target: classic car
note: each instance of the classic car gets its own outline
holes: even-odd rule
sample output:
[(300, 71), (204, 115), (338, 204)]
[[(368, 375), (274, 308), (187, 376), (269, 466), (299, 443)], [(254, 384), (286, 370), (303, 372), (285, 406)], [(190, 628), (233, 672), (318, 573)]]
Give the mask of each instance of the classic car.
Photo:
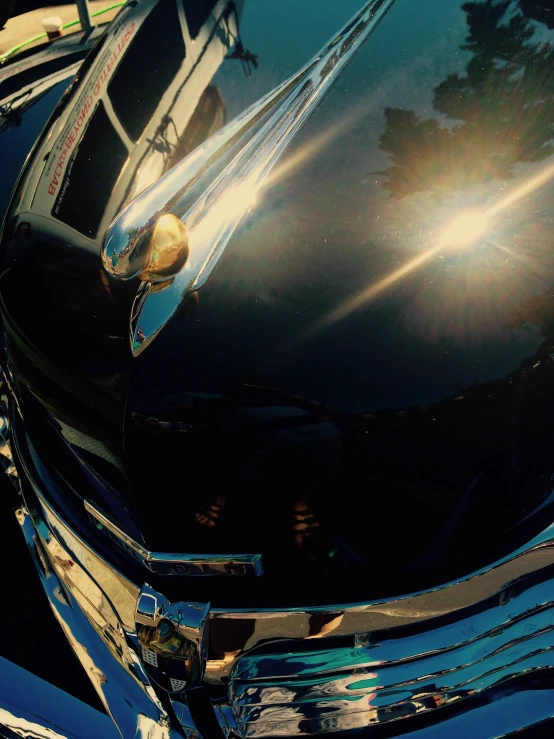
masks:
[[(539, 0), (317, 0), (130, 0), (106, 28), (63, 38), (0, 66), (0, 160), (2, 164), (0, 265), (2, 465), (10, 481), (10, 502), (54, 615), (120, 735), (126, 738), (245, 739), (249, 737), (499, 737), (545, 725), (554, 715), (554, 252), (552, 248), (554, 168), (554, 14)], [(84, 737), (106, 732), (98, 715), (80, 722)], [(10, 724), (3, 711), (0, 721), (18, 736), (35, 735), (22, 722)]]

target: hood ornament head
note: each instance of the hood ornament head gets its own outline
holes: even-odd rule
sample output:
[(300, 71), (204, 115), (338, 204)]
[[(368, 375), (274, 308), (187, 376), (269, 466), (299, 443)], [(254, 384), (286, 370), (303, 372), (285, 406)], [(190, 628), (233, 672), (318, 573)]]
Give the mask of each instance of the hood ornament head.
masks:
[(209, 604), (186, 602), (171, 603), (162, 595), (145, 584), (139, 596), (135, 619), (141, 660), (148, 676), (159, 686), (169, 692), (179, 692), (197, 685), (203, 677), (207, 657), (209, 630)]
[(129, 240), (125, 248), (118, 250), (113, 246), (104, 256), (104, 266), (110, 274), (127, 279), (135, 277), (151, 283), (163, 282), (172, 278), (184, 267), (189, 255), (189, 238), (187, 229), (181, 219), (169, 212), (161, 215), (157, 213), (141, 228), (129, 227), (125, 232)]

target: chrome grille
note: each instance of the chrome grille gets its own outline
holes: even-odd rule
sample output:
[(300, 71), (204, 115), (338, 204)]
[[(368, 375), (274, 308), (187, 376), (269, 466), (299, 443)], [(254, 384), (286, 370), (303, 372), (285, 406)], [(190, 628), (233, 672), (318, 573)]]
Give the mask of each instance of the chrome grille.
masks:
[(394, 636), (395, 630), (389, 630), (357, 646), (327, 649), (315, 641), (312, 651), (295, 651), (295, 642), (283, 643), (280, 653), (269, 653), (263, 647), (240, 658), (229, 676), (229, 707), (234, 731), (241, 737), (290, 736), (358, 728), (406, 718), (452, 704), (483, 693), (512, 678), (554, 667), (554, 594), (550, 580), (530, 578), (514, 587), (504, 590), (479, 612), (470, 613), (446, 625), (437, 625), (416, 633)]

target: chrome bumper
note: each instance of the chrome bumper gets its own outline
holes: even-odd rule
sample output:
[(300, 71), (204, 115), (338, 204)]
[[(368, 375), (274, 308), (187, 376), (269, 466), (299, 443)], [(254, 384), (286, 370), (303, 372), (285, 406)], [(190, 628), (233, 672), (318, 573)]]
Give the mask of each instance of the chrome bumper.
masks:
[[(98, 587), (91, 578), (88, 584), (83, 578), (79, 585), (74, 580), (61, 576), (60, 569), (78, 567), (68, 552), (63, 553), (53, 534), (43, 522), (33, 522), (27, 511), (23, 507), (15, 512), (53, 612), (70, 644), (105, 706), (123, 737), (150, 737), (157, 739), (166, 739), (184, 735), (179, 731), (172, 731), (169, 717), (143, 673), (138, 657), (126, 646), (123, 628), (120, 623), (111, 624), (104, 620), (107, 609), (97, 610)], [(114, 624), (119, 638), (113, 639)], [(87, 593), (84, 585), (89, 585), (91, 589)]]
[[(217, 635), (219, 658), (208, 660), (203, 680), (209, 694), (210, 686), (227, 684), (226, 698), (207, 699), (224, 735), (230, 738), (314, 735), (386, 724), (387, 737), (411, 729), (414, 736), (496, 738), (554, 716), (554, 694), (549, 677), (554, 668), (554, 529), (553, 525), (525, 547), (491, 567), (443, 587), (393, 600), (361, 605), (281, 611), (210, 611), (210, 630)], [(167, 700), (160, 700), (140, 660), (135, 619), (139, 590), (75, 535), (48, 503), (15, 443), (14, 454), (36, 494), (40, 509), (30, 514), (23, 503), (16, 514), (52, 608), (76, 654), (123, 737), (186, 737), (202, 739), (187, 701), (187, 693), (166, 694)], [(246, 634), (239, 649), (236, 644), (238, 633)], [(226, 650), (226, 634), (234, 641)]]
[(7, 660), (0, 657), (0, 735), (4, 736), (1, 729), (6, 729), (14, 736), (20, 736), (32, 739), (117, 739), (119, 734), (113, 722), (109, 717)]

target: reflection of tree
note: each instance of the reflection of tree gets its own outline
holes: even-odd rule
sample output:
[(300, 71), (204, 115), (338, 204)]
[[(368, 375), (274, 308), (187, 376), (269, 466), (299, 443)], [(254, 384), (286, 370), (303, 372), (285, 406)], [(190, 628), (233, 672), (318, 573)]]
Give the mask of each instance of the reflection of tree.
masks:
[(47, 90), (34, 97), (32, 95), (32, 89), (12, 99), (8, 102), (0, 105), (0, 132), (9, 128), (20, 126), (23, 120), (23, 114), (34, 105), (42, 98), (46, 95)]
[(515, 162), (537, 162), (554, 153), (554, 78), (553, 74), (554, 50), (549, 43), (533, 42), (534, 24), (520, 12), (541, 20), (540, 4), (513, 0), (483, 0), (464, 4), (463, 9), (467, 16), (468, 34), (462, 50), (471, 52), (465, 75), (451, 74), (434, 89), (434, 110), (451, 120), (445, 125), (435, 118), (423, 120), (412, 111), (392, 108), (385, 109), (386, 127), (379, 144), (388, 155), (393, 165), (381, 173), (387, 176), (382, 186), (397, 199), (424, 190), (446, 194), (463, 187), (497, 178), (511, 178)]
[(550, 290), (544, 294), (526, 301), (514, 307), (508, 325), (515, 328), (522, 326), (529, 325), (537, 326), (541, 334), (545, 339), (545, 346), (550, 347), (554, 339), (554, 291)]
[(520, 0), (520, 10), (525, 16), (544, 23), (550, 29), (554, 29), (554, 5), (552, 5), (551, 0)]

